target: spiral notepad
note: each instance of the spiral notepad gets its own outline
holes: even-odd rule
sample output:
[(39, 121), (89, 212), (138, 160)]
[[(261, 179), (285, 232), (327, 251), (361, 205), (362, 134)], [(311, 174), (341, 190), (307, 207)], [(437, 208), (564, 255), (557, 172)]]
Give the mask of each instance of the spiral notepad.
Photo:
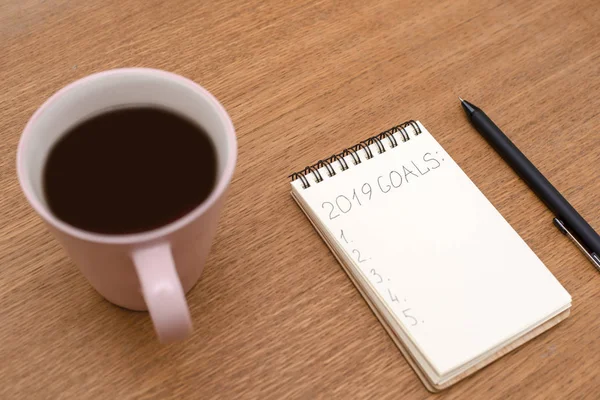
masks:
[(429, 391), (436, 391), (452, 385), (561, 321), (569, 314), (571, 297), (539, 259), (419, 121), (409, 121), (365, 140), (291, 175), (291, 193)]

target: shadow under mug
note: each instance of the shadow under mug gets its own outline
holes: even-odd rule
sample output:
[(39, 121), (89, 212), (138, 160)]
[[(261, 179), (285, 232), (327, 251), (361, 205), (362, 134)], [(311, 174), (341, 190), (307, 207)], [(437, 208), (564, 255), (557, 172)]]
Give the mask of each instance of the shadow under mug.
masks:
[[(91, 75), (68, 85), (49, 98), (32, 116), (22, 133), (17, 154), (17, 172), (20, 184), (27, 199), (84, 274), (94, 288), (109, 301), (124, 308), (149, 311), (159, 340), (166, 343), (183, 339), (191, 333), (192, 325), (185, 295), (200, 278), (217, 226), (218, 219), (234, 169), (237, 155), (236, 137), (232, 121), (223, 107), (210, 93), (192, 81), (175, 74), (159, 70), (142, 68), (127, 68), (107, 71)], [(133, 105), (153, 105), (175, 111), (203, 127), (213, 141), (217, 155), (217, 178), (215, 187), (207, 199), (192, 211), (178, 220), (156, 229), (136, 234), (110, 235), (89, 232), (70, 225), (60, 220), (50, 212), (43, 194), (42, 177), (44, 165), (49, 152), (58, 139), (77, 123), (104, 110)]]

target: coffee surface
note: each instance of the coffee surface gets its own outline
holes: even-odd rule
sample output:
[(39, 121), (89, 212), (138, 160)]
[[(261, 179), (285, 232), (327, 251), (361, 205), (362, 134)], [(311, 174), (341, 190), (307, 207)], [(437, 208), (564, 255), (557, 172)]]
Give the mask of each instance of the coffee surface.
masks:
[(109, 111), (85, 120), (66, 132), (54, 146), (48, 156), (43, 173), (44, 194), (50, 210), (61, 220), (76, 227), (96, 233), (119, 234), (137, 233), (161, 227), (187, 214), (205, 200), (214, 188), (216, 180), (217, 158), (214, 146), (204, 129), (186, 118), (167, 110), (150, 107), (138, 107)]

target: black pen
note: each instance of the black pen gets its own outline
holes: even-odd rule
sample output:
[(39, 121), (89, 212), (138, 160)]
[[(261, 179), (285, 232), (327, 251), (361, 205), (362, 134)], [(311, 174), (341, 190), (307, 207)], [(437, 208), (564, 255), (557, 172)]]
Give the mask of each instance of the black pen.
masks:
[(600, 272), (600, 237), (592, 228), (560, 193), (539, 171), (481, 109), (459, 97), (462, 105), (471, 123), (475, 128), (507, 163), (555, 215), (554, 224), (563, 234), (567, 235), (588, 258)]

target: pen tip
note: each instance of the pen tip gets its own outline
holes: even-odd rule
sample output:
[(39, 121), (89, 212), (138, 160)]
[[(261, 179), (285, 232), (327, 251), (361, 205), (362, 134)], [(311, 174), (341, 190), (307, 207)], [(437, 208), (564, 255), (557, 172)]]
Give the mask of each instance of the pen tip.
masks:
[(474, 105), (460, 97), (459, 98), (461, 102), (461, 105), (464, 110), (469, 117), (471, 117), (478, 109)]
[(461, 102), (465, 102), (464, 101), (460, 96), (458, 97)]

